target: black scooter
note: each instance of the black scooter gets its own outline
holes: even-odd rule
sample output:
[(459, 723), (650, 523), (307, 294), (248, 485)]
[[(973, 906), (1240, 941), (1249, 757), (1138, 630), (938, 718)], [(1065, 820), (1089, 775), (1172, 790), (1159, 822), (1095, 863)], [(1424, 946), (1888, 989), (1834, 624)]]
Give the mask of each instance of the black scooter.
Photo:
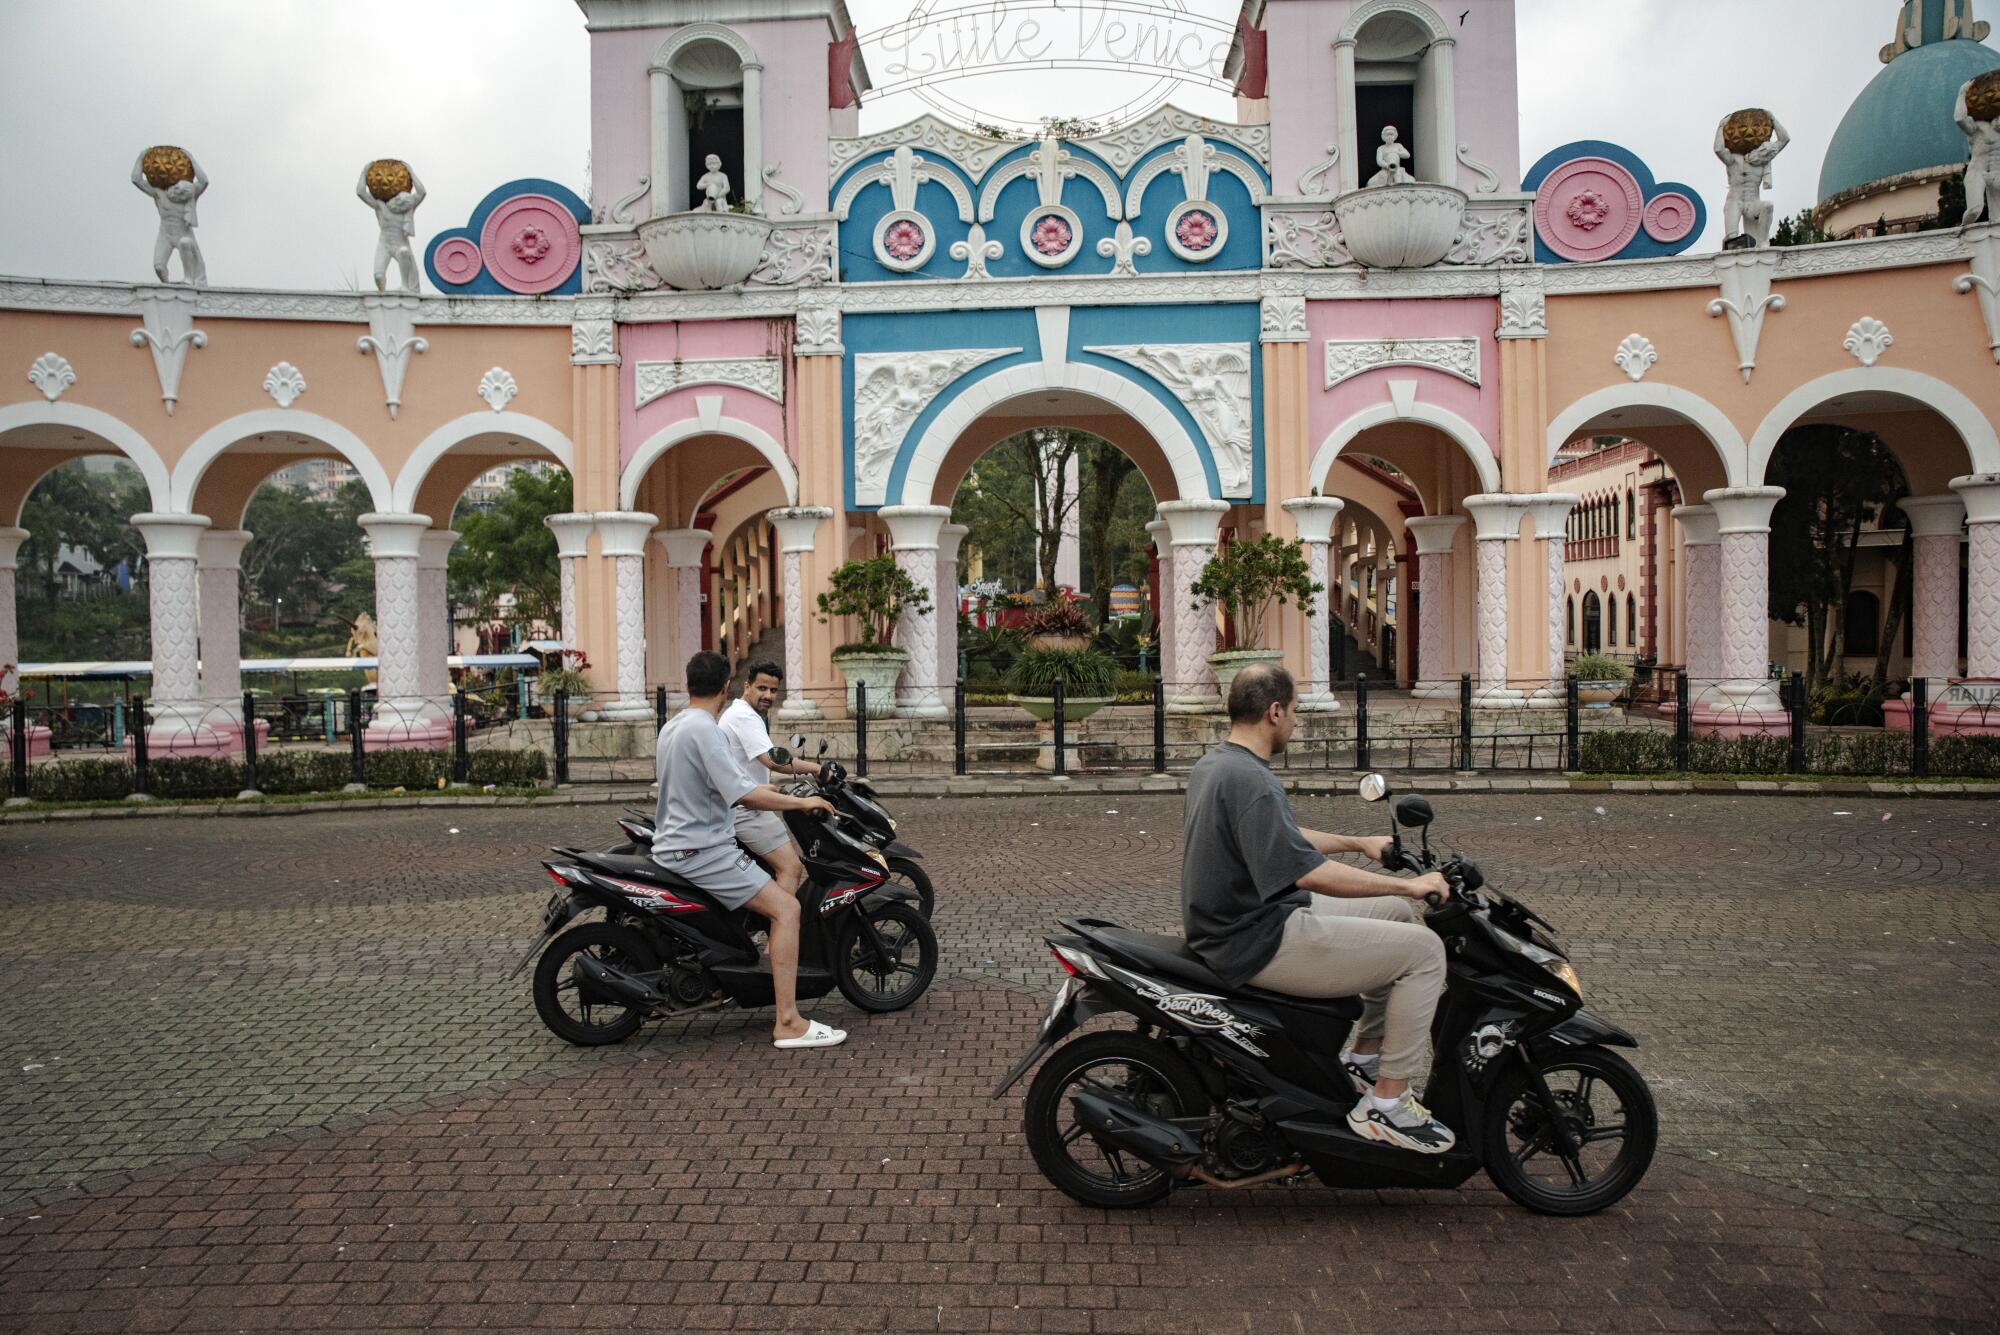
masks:
[[(1516, 1203), (1541, 1213), (1578, 1216), (1603, 1209), (1632, 1191), (1649, 1167), (1657, 1141), (1657, 1113), (1645, 1080), (1611, 1047), (1637, 1047), (1631, 1035), (1581, 1009), (1581, 981), (1542, 919), (1518, 901), (1488, 888), (1472, 862), (1432, 856), (1427, 835), (1433, 809), (1424, 798), (1408, 795), (1395, 803), (1395, 824), (1424, 832), (1420, 850), (1393, 843), (1390, 865), (1413, 872), (1438, 870), (1451, 886), (1452, 899), (1433, 905), (1425, 920), (1447, 945), (1449, 977), (1432, 1029), (1433, 1065), (1423, 1101), (1457, 1136), (1452, 1150), (1430, 1156), (1358, 1137), (1345, 1120), (1362, 1091), (1338, 1056), (1362, 1005), (1352, 998), (1315, 1001), (1223, 983), (1176, 937), (1146, 934), (1092, 918), (1061, 919), (1068, 934), (1046, 938), (1067, 975), (1029, 1052), (995, 1092), (996, 1099), (1047, 1056), (1027, 1095), (1023, 1129), (1037, 1163), (1051, 1182), (1078, 1201), (1098, 1207), (1141, 1206), (1161, 1199), (1178, 1183), (1237, 1189), (1312, 1173), (1330, 1187), (1450, 1188), (1483, 1170)], [(1095, 1032), (1050, 1052), (1088, 1018), (1113, 1012), (1136, 1018), (1137, 1029)], [(1370, 801), (1388, 795), (1380, 775), (1368, 775), (1361, 792)]]
[[(653, 861), (649, 853), (625, 849), (600, 853), (560, 847), (544, 866), (560, 888), (542, 910), (543, 934), (510, 976), (537, 960), (532, 986), (537, 1012), (550, 1030), (573, 1045), (592, 1046), (622, 1042), (649, 1019), (669, 1019), (730, 1006), (749, 1008), (773, 1005), (773, 977), (752, 933), (764, 931), (764, 920), (745, 909), (726, 911), (707, 893)], [(800, 1002), (837, 990), (858, 1008), (876, 1013), (904, 1009), (924, 994), (936, 974), (939, 945), (911, 890), (891, 883), (883, 856), (861, 839), (850, 817), (789, 810), (782, 815), (804, 855), (809, 880), (800, 893), (802, 917), (796, 992)], [(597, 909), (604, 918), (569, 925)]]

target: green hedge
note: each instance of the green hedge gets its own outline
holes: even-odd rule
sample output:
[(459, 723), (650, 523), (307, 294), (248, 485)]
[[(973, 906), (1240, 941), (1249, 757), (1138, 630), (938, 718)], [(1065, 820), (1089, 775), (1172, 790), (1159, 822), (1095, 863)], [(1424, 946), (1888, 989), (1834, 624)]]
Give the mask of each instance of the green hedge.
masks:
[(127, 761), (108, 759), (65, 759), (37, 766), (30, 770), (29, 795), (32, 800), (43, 802), (72, 802), (114, 800), (122, 799), (133, 791), (133, 768)]
[[(1805, 772), (1816, 776), (1907, 777), (1912, 773), (1912, 748), (1909, 734), (1886, 731), (1808, 736)], [(1676, 772), (1673, 736), (1666, 732), (1640, 730), (1610, 730), (1584, 733), (1580, 739), (1580, 767), (1585, 773), (1656, 774)], [(1686, 772), (1701, 774), (1784, 774), (1788, 771), (1789, 738), (1780, 736), (1756, 736), (1728, 739), (1710, 733), (1691, 736)], [(1948, 736), (1931, 740), (1930, 778), (2000, 778), (2000, 737)]]
[(267, 794), (287, 795), (340, 790), (352, 780), (352, 762), (349, 754), (338, 752), (295, 750), (282, 750), (259, 755), (257, 765), (257, 789)]
[[(28, 793), (34, 801), (58, 803), (119, 800), (135, 792), (134, 767), (124, 759), (62, 759), (31, 768)], [(269, 795), (289, 795), (339, 791), (352, 780), (352, 759), (347, 752), (280, 750), (260, 754), (257, 765), (257, 790)], [(148, 771), (148, 794), (164, 800), (194, 800), (233, 797), (245, 788), (241, 757), (179, 757), (152, 759)], [(436, 790), (440, 779), (450, 780), (451, 751), (400, 749), (369, 753), (363, 761), (368, 787), (385, 789)], [(468, 783), (482, 787), (529, 788), (548, 781), (550, 760), (542, 751), (494, 748), (468, 755)]]
[(149, 763), (147, 787), (149, 795), (162, 799), (193, 799), (234, 797), (244, 789), (244, 771), (240, 759), (224, 757), (181, 756), (159, 758)]
[(364, 760), (364, 782), (371, 788), (435, 789), (441, 779), (448, 780), (450, 772), (450, 754), (448, 750), (409, 749), (388, 749), (366, 753)]
[(490, 749), (472, 752), (469, 756), (468, 781), (477, 786), (493, 785), (500, 787), (533, 787), (545, 781), (549, 773), (548, 758), (540, 750)]

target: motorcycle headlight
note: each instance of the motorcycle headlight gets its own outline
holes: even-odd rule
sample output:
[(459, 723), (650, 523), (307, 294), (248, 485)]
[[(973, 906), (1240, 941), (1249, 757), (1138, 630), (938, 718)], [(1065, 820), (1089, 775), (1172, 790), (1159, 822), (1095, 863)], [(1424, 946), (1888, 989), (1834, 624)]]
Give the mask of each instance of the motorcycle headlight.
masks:
[(886, 859), (881, 852), (872, 848), (865, 849), (866, 856), (886, 872), (888, 868)]
[(899, 828), (898, 823), (893, 817), (888, 817), (887, 819), (893, 833)]
[(1558, 959), (1546, 965), (1550, 972), (1563, 981), (1580, 999), (1584, 993), (1579, 974), (1568, 960)]

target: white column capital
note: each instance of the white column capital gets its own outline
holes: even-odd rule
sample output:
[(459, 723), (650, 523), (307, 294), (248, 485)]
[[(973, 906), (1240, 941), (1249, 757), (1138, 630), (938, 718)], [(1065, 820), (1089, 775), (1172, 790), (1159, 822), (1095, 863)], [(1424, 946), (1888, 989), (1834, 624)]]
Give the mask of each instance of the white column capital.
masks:
[(780, 553), (802, 553), (814, 550), (817, 529), (821, 523), (833, 515), (831, 507), (807, 506), (777, 508), (766, 512), (765, 518), (778, 533)]
[(969, 534), (969, 526), (953, 523), (946, 523), (941, 527), (939, 537), (939, 558), (941, 562), (957, 563), (964, 538)]
[(650, 536), (664, 548), (668, 566), (675, 568), (699, 567), (712, 538), (712, 531), (699, 529), (655, 529)]
[(1719, 542), (1719, 522), (1715, 511), (1709, 505), (1680, 505), (1672, 508), (1671, 515), (1679, 524), (1683, 532), (1683, 541), (1686, 546), (1713, 546)]
[(1535, 537), (1544, 540), (1566, 538), (1566, 522), (1571, 511), (1581, 500), (1581, 496), (1570, 493), (1538, 493), (1522, 497), (1527, 503), (1527, 510), (1533, 516), (1536, 527)]
[(198, 565), (201, 570), (239, 570), (242, 553), (254, 536), (250, 531), (240, 530), (210, 530), (200, 535), (198, 542)]
[(462, 536), (457, 531), (449, 529), (431, 529), (419, 536), (418, 569), (445, 569), (450, 551)]
[(1177, 500), (1163, 502), (1157, 507), (1163, 520), (1170, 526), (1172, 546), (1212, 546), (1216, 540), (1221, 518), (1231, 508), (1228, 502), (1217, 500)]
[(1462, 502), (1472, 516), (1478, 541), (1509, 541), (1518, 539), (1521, 516), (1528, 511), (1536, 497), (1525, 494), (1486, 493), (1469, 496)]
[(1287, 499), (1281, 503), (1281, 508), (1293, 516), (1299, 539), (1307, 543), (1327, 543), (1331, 541), (1332, 529), (1346, 502), (1338, 498), (1313, 496)]
[(586, 556), (588, 538), (595, 525), (595, 516), (587, 511), (547, 515), (543, 522), (556, 536), (559, 559), (573, 559)]
[(17, 569), (19, 548), (30, 535), (29, 531), (23, 528), (10, 526), (0, 526), (0, 569)]
[(1719, 534), (1750, 533), (1761, 534), (1768, 533), (1772, 511), (1786, 493), (1782, 487), (1744, 487), (1714, 489), (1704, 493), (1704, 500), (1715, 510)]
[(643, 556), (648, 536), (659, 522), (657, 516), (644, 512), (610, 511), (593, 513), (592, 518), (599, 534), (601, 554), (608, 557), (623, 556)]
[(367, 535), (372, 559), (404, 558), (414, 560), (420, 556), (421, 536), (430, 529), (430, 516), (415, 514), (369, 513), (359, 516), (357, 522)]
[(890, 529), (893, 548), (899, 550), (936, 550), (942, 526), (951, 519), (950, 507), (923, 505), (882, 506), (877, 513)]
[(211, 522), (208, 517), (199, 515), (153, 513), (149, 512), (132, 515), (130, 522), (140, 533), (145, 542), (149, 559), (198, 559), (200, 538)]
[(1966, 518), (1966, 504), (1957, 493), (1917, 497), (1906, 497), (1896, 502), (1897, 507), (1909, 520), (1913, 537), (1947, 536), (1957, 537)]
[(1171, 544), (1171, 527), (1164, 519), (1153, 521), (1145, 525), (1145, 529), (1157, 554), (1163, 558), (1168, 555)]
[(1415, 517), (1404, 520), (1405, 526), (1415, 537), (1418, 555), (1445, 555), (1450, 553), (1455, 543), (1458, 532), (1467, 522), (1466, 517), (1457, 515)]
[(1948, 486), (1964, 501), (1968, 523), (1975, 525), (2000, 522), (2000, 473), (1988, 473), (1953, 478)]

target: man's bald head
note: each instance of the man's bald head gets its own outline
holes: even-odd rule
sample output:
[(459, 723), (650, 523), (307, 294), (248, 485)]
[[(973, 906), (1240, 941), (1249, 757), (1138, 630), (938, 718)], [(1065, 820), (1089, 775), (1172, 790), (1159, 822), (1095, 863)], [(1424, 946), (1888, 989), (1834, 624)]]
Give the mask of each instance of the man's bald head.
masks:
[(1289, 706), (1296, 697), (1295, 683), (1290, 673), (1278, 663), (1256, 663), (1242, 669), (1233, 679), (1227, 701), (1227, 714), (1232, 724), (1250, 725), (1264, 721), (1273, 705)]

